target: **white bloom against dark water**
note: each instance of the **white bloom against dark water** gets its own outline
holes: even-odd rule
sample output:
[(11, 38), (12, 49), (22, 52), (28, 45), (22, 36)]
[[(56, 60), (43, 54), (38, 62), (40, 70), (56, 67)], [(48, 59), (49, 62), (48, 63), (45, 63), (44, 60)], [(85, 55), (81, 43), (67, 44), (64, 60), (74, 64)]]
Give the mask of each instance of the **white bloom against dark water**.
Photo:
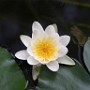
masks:
[(39, 22), (35, 21), (32, 26), (32, 38), (28, 36), (24, 35), (21, 35), (20, 38), (23, 43), (26, 47), (28, 49), (19, 51), (14, 55), (19, 59), (23, 60), (27, 60), (28, 64), (32, 65), (36, 65), (40, 64), (45, 65), (51, 70), (53, 71), (57, 71), (59, 68), (59, 63), (69, 65), (75, 65), (75, 63), (71, 58), (66, 55), (68, 52), (68, 50), (66, 46), (67, 46), (70, 41), (70, 37), (67, 35), (59, 36), (59, 35), (56, 31), (53, 25), (50, 25), (46, 27), (45, 31), (44, 32), (43, 28)]

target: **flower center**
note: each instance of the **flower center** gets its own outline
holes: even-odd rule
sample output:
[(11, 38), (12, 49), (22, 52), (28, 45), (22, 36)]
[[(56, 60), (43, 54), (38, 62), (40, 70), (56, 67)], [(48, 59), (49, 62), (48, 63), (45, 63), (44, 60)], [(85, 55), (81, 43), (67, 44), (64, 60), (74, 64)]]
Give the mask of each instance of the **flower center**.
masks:
[(39, 38), (36, 40), (35, 40), (33, 45), (32, 50), (34, 54), (34, 56), (35, 54), (38, 59), (39, 57), (39, 60), (46, 61), (51, 61), (58, 52), (59, 49), (55, 46), (57, 46), (56, 43), (56, 42), (53, 38), (49, 37), (42, 37), (44, 38)]

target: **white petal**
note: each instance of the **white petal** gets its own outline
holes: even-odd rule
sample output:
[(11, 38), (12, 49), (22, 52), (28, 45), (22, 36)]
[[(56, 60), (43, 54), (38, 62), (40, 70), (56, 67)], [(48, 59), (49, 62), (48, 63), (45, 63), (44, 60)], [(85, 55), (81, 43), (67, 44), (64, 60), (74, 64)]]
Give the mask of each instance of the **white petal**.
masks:
[(70, 40), (70, 36), (66, 35), (64, 35), (60, 37), (60, 43), (62, 43), (62, 45), (67, 46), (69, 44)]
[(60, 41), (59, 42), (60, 38), (58, 32), (57, 34), (53, 25), (49, 25), (45, 30), (46, 33), (50, 36), (57, 42), (59, 43)]
[(54, 29), (53, 25), (50, 25), (46, 27), (45, 32), (49, 35), (53, 34), (54, 32), (55, 34), (55, 27)]
[(59, 53), (59, 57), (61, 57), (67, 54), (68, 52), (68, 51), (67, 47), (63, 46), (61, 46), (61, 47), (58, 53)]
[(32, 57), (30, 55), (27, 59), (28, 64), (32, 65), (36, 65), (40, 63)]
[(58, 60), (58, 63), (69, 65), (75, 65), (75, 63), (71, 58), (66, 55), (65, 56), (58, 58), (57, 62)]
[(21, 35), (20, 38), (24, 45), (27, 47), (29, 46), (31, 42), (31, 38), (30, 37), (25, 35)]
[(34, 39), (38, 39), (36, 38), (42, 36), (40, 35), (44, 36), (42, 35), (44, 32), (43, 28), (39, 22), (35, 21), (32, 26), (33, 33), (32, 34), (32, 38)]
[(60, 56), (59, 53), (57, 53), (52, 57), (51, 61), (54, 61), (55, 60)]
[(35, 21), (32, 26), (33, 33), (35, 29), (36, 30), (40, 32), (40, 31), (43, 32), (43, 28), (39, 22)]
[(60, 44), (59, 39), (60, 38), (58, 33), (53, 33), (55, 34), (52, 34), (53, 39), (55, 40), (57, 44)]
[(55, 72), (56, 71), (58, 71), (59, 67), (59, 65), (57, 61), (51, 61), (53, 62), (48, 62), (50, 63), (46, 64), (49, 69)]
[(26, 50), (23, 50), (16, 52), (15, 56), (19, 59), (26, 60), (27, 59), (29, 55)]
[(49, 60), (40, 60), (36, 57), (35, 57), (40, 63), (44, 65), (50, 62)]
[(31, 56), (33, 56), (33, 54), (31, 46), (30, 45), (27, 49), (28, 54)]
[(32, 41), (42, 37), (46, 34), (43, 32), (39, 32), (41, 31), (34, 30), (34, 32), (32, 34)]

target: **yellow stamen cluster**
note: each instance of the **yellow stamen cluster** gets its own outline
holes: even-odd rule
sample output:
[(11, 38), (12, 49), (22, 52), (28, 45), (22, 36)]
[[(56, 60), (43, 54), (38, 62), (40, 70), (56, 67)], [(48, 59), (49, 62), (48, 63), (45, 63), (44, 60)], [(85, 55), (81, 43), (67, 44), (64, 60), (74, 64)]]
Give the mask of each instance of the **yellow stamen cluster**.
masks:
[(41, 60), (48, 60), (48, 61), (52, 60), (57, 53), (58, 52), (58, 48), (56, 46), (56, 42), (53, 38), (49, 37), (42, 37), (44, 38), (40, 38), (34, 41), (34, 44), (32, 48), (33, 53)]

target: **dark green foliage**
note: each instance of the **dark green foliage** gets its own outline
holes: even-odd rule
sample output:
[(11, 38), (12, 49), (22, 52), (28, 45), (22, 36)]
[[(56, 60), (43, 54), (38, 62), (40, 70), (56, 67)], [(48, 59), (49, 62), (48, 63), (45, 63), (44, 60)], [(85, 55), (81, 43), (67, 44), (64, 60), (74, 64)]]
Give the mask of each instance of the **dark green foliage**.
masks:
[(5, 49), (0, 47), (0, 90), (25, 90), (25, 80), (23, 74), (20, 69), (16, 63), (14, 59), (12, 59), (12, 55)]

